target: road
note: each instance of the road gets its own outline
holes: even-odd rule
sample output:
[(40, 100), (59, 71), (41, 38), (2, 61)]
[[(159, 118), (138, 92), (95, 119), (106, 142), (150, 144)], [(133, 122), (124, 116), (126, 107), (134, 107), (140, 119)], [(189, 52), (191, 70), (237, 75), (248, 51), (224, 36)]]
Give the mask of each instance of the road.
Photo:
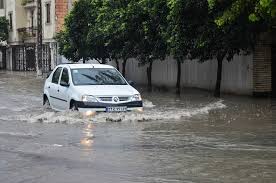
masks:
[(224, 96), (220, 99), (215, 99), (209, 92), (185, 89), (180, 97), (175, 95), (171, 92), (155, 91), (151, 94), (142, 92), (145, 103), (145, 111), (141, 113), (132, 113), (110, 114), (102, 113), (88, 117), (76, 112), (56, 112), (42, 107), (42, 94), (43, 80), (35, 78), (33, 73), (5, 72), (0, 70), (0, 183), (74, 183), (78, 182), (101, 183), (131, 183), (204, 182), (211, 183), (222, 182), (226, 183), (237, 182), (276, 182), (276, 125), (275, 106), (270, 99), (255, 99), (248, 97)]

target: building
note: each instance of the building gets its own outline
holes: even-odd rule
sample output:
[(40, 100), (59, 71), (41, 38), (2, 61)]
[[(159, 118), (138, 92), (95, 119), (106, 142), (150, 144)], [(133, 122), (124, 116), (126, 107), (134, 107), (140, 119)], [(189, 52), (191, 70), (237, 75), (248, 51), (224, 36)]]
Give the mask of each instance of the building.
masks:
[[(9, 38), (7, 44), (5, 55), (5, 60), (2, 55), (2, 67), (4, 67), (8, 70), (23, 71), (32, 71), (36, 70), (36, 53), (37, 19), (37, 0), (0, 0), (0, 16), (5, 16), (9, 21)], [(58, 49), (57, 44), (54, 38), (57, 32), (59, 32), (62, 27), (66, 15), (72, 6), (73, 0), (42, 0), (42, 19), (43, 41), (43, 49), (42, 68), (44, 72), (46, 72), (54, 67), (58, 62), (59, 56), (57, 51)]]

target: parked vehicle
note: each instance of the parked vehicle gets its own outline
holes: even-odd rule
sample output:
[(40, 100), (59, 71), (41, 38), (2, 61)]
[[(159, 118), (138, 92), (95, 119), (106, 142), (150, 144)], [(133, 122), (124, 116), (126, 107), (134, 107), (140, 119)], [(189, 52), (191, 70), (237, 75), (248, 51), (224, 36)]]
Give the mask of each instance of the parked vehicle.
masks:
[(143, 110), (143, 105), (140, 93), (129, 84), (121, 74), (120, 72), (110, 65), (96, 64), (63, 64), (57, 66), (48, 77), (45, 82), (44, 88), (43, 103), (45, 105), (50, 105), (51, 108), (55, 110), (62, 111), (71, 109), (80, 111), (81, 112), (93, 111), (114, 112), (123, 112), (136, 110), (141, 111)]

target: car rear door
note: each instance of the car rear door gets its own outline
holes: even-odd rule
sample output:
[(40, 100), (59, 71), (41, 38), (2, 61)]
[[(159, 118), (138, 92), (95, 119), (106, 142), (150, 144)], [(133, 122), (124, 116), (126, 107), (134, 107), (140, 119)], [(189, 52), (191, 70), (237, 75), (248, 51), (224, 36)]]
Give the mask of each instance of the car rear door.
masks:
[(59, 101), (58, 94), (58, 86), (60, 75), (61, 75), (62, 67), (58, 67), (54, 72), (53, 74), (51, 83), (48, 85), (48, 89), (50, 97), (49, 99), (51, 106), (55, 109), (61, 110), (60, 109), (58, 106), (60, 99)]
[(59, 105), (58, 107), (62, 110), (67, 110), (69, 107), (69, 89), (70, 85), (69, 78), (70, 80), (69, 73), (69, 72), (67, 68), (65, 66), (62, 71), (58, 88), (58, 92), (57, 94), (60, 101), (58, 104)]

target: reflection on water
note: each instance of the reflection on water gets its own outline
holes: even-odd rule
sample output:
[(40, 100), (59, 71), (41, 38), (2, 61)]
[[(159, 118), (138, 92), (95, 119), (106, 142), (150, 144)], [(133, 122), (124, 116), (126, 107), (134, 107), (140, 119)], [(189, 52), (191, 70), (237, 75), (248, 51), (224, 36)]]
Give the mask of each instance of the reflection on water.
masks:
[(90, 151), (92, 150), (92, 146), (94, 142), (93, 138), (94, 139), (93, 129), (94, 127), (92, 123), (88, 123), (90, 124), (86, 124), (82, 132), (83, 132), (83, 137), (80, 142), (80, 143), (84, 149), (86, 151)]

